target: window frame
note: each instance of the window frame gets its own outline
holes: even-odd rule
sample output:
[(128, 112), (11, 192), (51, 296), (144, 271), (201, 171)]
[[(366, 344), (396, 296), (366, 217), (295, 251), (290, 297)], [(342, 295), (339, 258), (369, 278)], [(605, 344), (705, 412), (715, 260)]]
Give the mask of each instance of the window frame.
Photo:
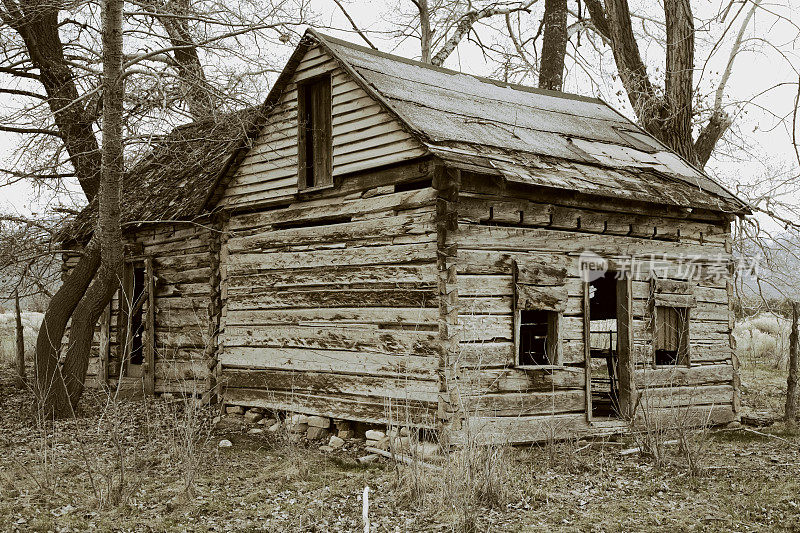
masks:
[[(655, 277), (651, 279), (651, 289), (649, 310), (651, 319), (650, 324), (652, 356), (652, 368), (691, 367), (691, 309), (696, 306), (696, 298), (694, 292), (695, 283), (685, 280), (662, 279)], [(662, 313), (658, 310), (667, 308), (675, 309), (681, 322), (679, 326), (677, 355), (675, 363), (658, 363), (656, 354), (659, 349), (659, 332), (662, 325)]]
[[(298, 166), (297, 183), (298, 193), (318, 191), (334, 187), (333, 172), (332, 123), (332, 77), (330, 73), (325, 73), (297, 83), (297, 132)], [(317, 106), (322, 113), (314, 113), (314, 99), (320, 100)], [(311, 176), (312, 185), (309, 185), (309, 171)], [(323, 87), (322, 91), (314, 92)], [(309, 166), (309, 156), (312, 160)], [(319, 151), (325, 152), (320, 156)], [(309, 145), (309, 132), (311, 136)]]
[[(562, 340), (561, 336), (563, 312), (547, 309), (517, 309), (515, 312), (515, 366), (518, 368), (542, 369), (559, 367), (563, 366), (563, 357)], [(546, 313), (546, 319), (545, 356), (548, 360), (547, 364), (524, 363), (521, 361), (522, 357), (522, 329), (523, 325), (522, 318), (522, 313), (526, 311), (530, 311)]]
[[(689, 334), (690, 328), (690, 307), (686, 306), (662, 305), (655, 304), (653, 307), (653, 368), (666, 368), (682, 366), (691, 366), (691, 347)], [(677, 343), (675, 363), (658, 363), (657, 352), (665, 349), (659, 347), (660, 332), (665, 328), (665, 321), (664, 314), (666, 310), (670, 310), (674, 311), (677, 317), (678, 325), (675, 329), (677, 336), (676, 343)]]
[[(549, 262), (530, 258), (520, 263), (515, 259), (512, 264), (513, 282), (513, 338), (514, 350), (513, 363), (516, 368), (525, 369), (550, 369), (563, 367), (563, 315), (568, 297), (565, 284), (566, 270), (554, 269)], [(539, 311), (548, 313), (547, 334), (545, 342), (546, 354), (550, 363), (546, 365), (521, 364), (521, 344), (522, 311)]]

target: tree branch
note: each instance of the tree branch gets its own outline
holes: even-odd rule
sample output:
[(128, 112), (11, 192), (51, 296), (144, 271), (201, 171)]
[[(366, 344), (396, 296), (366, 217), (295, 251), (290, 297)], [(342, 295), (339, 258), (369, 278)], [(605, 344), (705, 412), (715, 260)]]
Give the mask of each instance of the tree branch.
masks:
[(746, 29), (755, 11), (759, 6), (762, 0), (751, 0), (752, 4), (740, 26), (739, 30), (732, 46), (725, 69), (721, 77), (715, 93), (712, 115), (707, 123), (700, 132), (694, 144), (694, 150), (698, 163), (702, 169), (707, 163), (716, 145), (733, 122), (732, 118), (723, 110), (723, 100), (724, 92), (731, 75), (733, 65), (741, 47)]
[(53, 136), (58, 137), (62, 137), (62, 135), (59, 131), (42, 128), (30, 128), (1, 125), (0, 126), (0, 131), (10, 132), (10, 133), (33, 134), (41, 134)]
[(370, 40), (366, 35), (357, 25), (340, 1), (341, 0), (333, 0), (339, 8), (347, 19), (352, 27), (359, 36), (373, 49), (377, 50), (377, 48)]
[(0, 88), (0, 93), (20, 96), (24, 96), (31, 97), (43, 100), (45, 100), (48, 98), (46, 96), (34, 92), (22, 90), (14, 89)]
[(0, 73), (4, 74), (8, 74), (17, 77), (38, 80), (40, 79), (39, 75), (33, 74), (24, 70), (6, 67), (0, 67)]
[(584, 0), (585, 5), (589, 14), (594, 28), (605, 40), (610, 42), (611, 36), (604, 7), (599, 0)]
[(472, 29), (475, 23), (482, 19), (498, 15), (512, 13), (518, 11), (527, 11), (538, 0), (527, 0), (526, 2), (522, 2), (515, 6), (510, 6), (502, 7), (498, 4), (493, 4), (479, 10), (471, 9), (464, 14), (458, 22), (452, 35), (446, 41), (435, 55), (431, 58), (431, 64), (437, 66), (441, 66), (454, 50), (461, 41)]

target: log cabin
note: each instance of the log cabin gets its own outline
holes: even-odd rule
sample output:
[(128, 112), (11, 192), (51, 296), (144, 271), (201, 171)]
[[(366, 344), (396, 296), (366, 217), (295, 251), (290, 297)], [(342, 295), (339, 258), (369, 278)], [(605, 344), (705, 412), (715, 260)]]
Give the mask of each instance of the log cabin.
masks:
[[(444, 431), (456, 442), (471, 433), (487, 441), (522, 442), (617, 431), (629, 421), (645, 418), (721, 425), (739, 418), (737, 361), (732, 346), (731, 221), (749, 213), (748, 205), (599, 99), (515, 85), (461, 73), (369, 49), (308, 30), (261, 107), (176, 128), (128, 173), (123, 205), (127, 263), (120, 291), (101, 319), (93, 346), (89, 383), (132, 383), (148, 394), (190, 393), (231, 406), (253, 407), (382, 425), (399, 423)], [(68, 244), (78, 250), (91, 232), (96, 206), (90, 205), (77, 218)], [(65, 271), (75, 264), (76, 254), (65, 254)]]

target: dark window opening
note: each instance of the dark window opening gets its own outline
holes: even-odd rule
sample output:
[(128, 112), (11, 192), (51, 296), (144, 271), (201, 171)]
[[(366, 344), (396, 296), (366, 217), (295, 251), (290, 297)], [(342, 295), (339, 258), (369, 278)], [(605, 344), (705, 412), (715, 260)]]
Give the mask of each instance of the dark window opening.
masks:
[(144, 362), (143, 343), (143, 300), (145, 296), (145, 268), (136, 266), (133, 270), (133, 294), (132, 298), (133, 312), (131, 319), (131, 341), (130, 364), (135, 365), (140, 365)]
[(688, 363), (688, 309), (684, 308), (664, 307), (656, 307), (655, 326), (655, 365), (676, 365)]
[(428, 188), (432, 187), (432, 179), (422, 179), (424, 180), (406, 182), (395, 184), (394, 188), (395, 192), (402, 192), (414, 190), (419, 190)]
[(617, 318), (617, 281), (615, 272), (606, 272), (600, 277), (590, 282), (590, 312), (591, 320), (605, 320)]
[(549, 350), (548, 339), (549, 325), (552, 320), (551, 316), (554, 312), (535, 310), (522, 310), (520, 313), (520, 328), (519, 333), (520, 337), (519, 348), (519, 365), (549, 365), (553, 364), (548, 355)]
[(276, 223), (271, 226), (275, 229), (287, 229), (304, 228), (328, 226), (336, 224), (348, 223), (352, 221), (352, 216), (348, 215), (342, 215), (344, 216), (324, 217), (308, 220), (292, 221)]
[(298, 85), (298, 143), (299, 169), (298, 186), (299, 190), (323, 187), (332, 184), (332, 159), (331, 80), (330, 75), (324, 75)]

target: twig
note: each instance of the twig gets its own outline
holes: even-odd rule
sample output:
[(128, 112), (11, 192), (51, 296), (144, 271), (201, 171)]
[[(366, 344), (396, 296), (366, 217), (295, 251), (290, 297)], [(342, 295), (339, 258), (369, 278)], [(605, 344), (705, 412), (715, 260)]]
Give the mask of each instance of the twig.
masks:
[[(618, 451), (618, 455), (623, 456), (631, 455), (637, 453), (641, 453), (641, 449), (640, 445), (635, 447), (626, 449), (619, 452)], [(669, 440), (662, 443), (664, 445), (674, 445), (679, 444), (679, 440)]]
[(790, 445), (791, 446), (800, 449), (800, 445), (799, 445), (781, 437), (772, 434), (766, 433), (761, 432), (743, 427), (737, 429), (739, 430), (749, 432), (757, 435), (766, 437), (778, 440)]
[(403, 454), (397, 453), (393, 454), (387, 451), (372, 447), (365, 447), (365, 450), (385, 457), (400, 461), (406, 464), (412, 464), (416, 463), (436, 471), (442, 471), (441, 467), (413, 458)]

